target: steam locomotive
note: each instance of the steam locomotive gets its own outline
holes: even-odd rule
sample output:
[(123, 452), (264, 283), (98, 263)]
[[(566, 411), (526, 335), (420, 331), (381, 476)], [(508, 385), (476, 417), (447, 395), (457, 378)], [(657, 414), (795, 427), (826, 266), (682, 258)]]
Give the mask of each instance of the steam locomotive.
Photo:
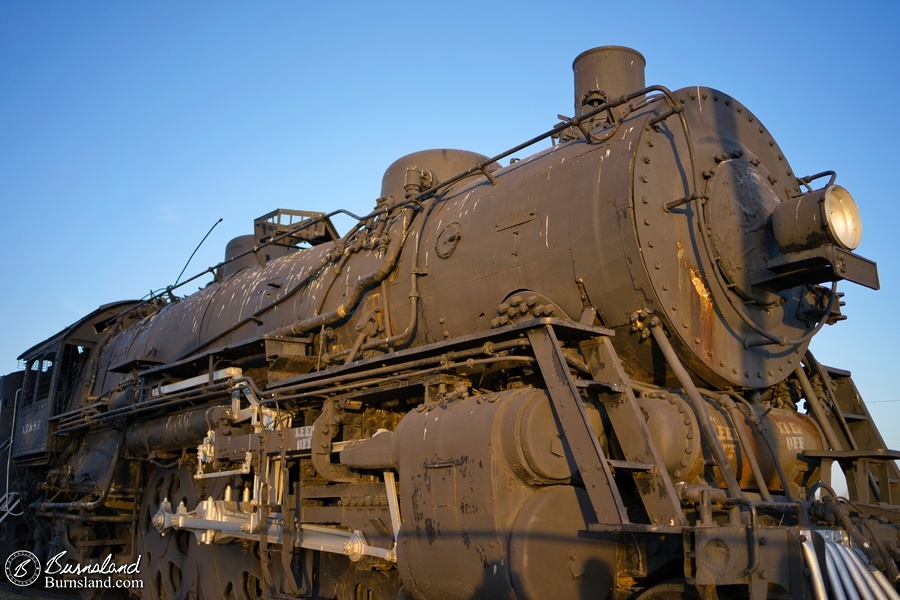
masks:
[[(857, 204), (830, 172), (795, 175), (769, 131), (738, 100), (711, 88), (646, 86), (643, 56), (629, 48), (601, 46), (575, 58), (575, 113), (546, 132), (493, 158), (457, 149), (426, 150), (402, 157), (387, 168), (375, 208), (341, 236), (326, 213), (279, 209), (254, 221), (254, 233), (231, 241), (210, 285), (184, 298), (173, 288), (150, 300), (109, 303), (20, 355), (25, 369), (2, 377), (3, 490), (0, 537), (6, 550), (26, 549), (43, 562), (61, 556), (72, 564), (138, 564), (142, 598), (440, 598), (896, 598), (900, 474), (848, 372), (819, 364), (807, 348), (815, 332), (842, 319), (840, 279), (877, 289), (877, 265), (853, 252), (862, 236)], [(835, 463), (846, 476), (849, 497), (839, 497), (829, 481)], [(542, 142), (542, 149), (525, 159), (500, 162)]]

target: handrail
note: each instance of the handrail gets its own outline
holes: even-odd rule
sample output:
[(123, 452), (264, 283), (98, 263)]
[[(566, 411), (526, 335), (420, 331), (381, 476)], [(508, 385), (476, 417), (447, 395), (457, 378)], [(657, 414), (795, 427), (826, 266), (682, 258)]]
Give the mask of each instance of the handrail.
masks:
[[(473, 166), (412, 196), (390, 204), (385, 204), (364, 215), (357, 215), (345, 209), (338, 209), (300, 222), (283, 233), (257, 245), (246, 251), (214, 265), (175, 285), (169, 286), (158, 292), (151, 292), (150, 296), (136, 307), (148, 303), (208, 274), (213, 274), (222, 266), (256, 252), (263, 247), (274, 244), (322, 221), (338, 215), (345, 215), (362, 223), (381, 215), (387, 214), (398, 208), (412, 204), (420, 205), (421, 201), (431, 197), (441, 190), (449, 187), (468, 177), (478, 174), (483, 176), (489, 166), (539, 142), (552, 137), (572, 127), (582, 128), (584, 122), (604, 112), (653, 92), (662, 94), (670, 108), (665, 117), (680, 113), (683, 109), (671, 90), (661, 85), (651, 85), (631, 93), (611, 99), (578, 117), (574, 117), (564, 120), (552, 128), (534, 137)], [(588, 138), (587, 143), (594, 141)]]

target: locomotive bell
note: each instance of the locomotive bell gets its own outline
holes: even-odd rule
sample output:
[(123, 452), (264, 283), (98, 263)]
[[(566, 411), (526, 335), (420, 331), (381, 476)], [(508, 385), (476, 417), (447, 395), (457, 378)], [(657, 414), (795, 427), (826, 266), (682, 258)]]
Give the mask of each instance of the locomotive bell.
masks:
[[(604, 46), (588, 50), (580, 54), (573, 62), (575, 85), (575, 114), (579, 116), (610, 100), (645, 87), (644, 69), (646, 64), (644, 57), (637, 51), (626, 47), (616, 46)], [(625, 111), (625, 107), (618, 107), (611, 110), (614, 119), (620, 118)]]

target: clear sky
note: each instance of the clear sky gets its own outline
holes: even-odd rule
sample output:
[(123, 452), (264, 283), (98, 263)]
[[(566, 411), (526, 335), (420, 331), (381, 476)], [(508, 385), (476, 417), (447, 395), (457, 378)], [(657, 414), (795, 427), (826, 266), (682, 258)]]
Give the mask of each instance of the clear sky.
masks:
[(865, 227), (860, 253), (880, 263), (881, 292), (845, 284), (848, 320), (820, 334), (812, 346), (820, 361), (851, 370), (892, 446), (900, 447), (900, 391), (895, 380), (899, 327), (892, 309), (900, 296), (898, 232), (900, 201), (892, 185), (900, 165), (900, 119), (896, 114), (900, 88), (900, 13), (896, 3), (808, 1), (587, 3), (583, 2), (417, 2), (67, 2), (0, 0), (0, 282), (0, 373), (15, 370), (17, 355), (106, 302), (143, 296), (174, 281), (198, 242), (218, 217), (224, 219), (193, 259), (188, 275), (220, 261), (227, 240), (252, 231), (252, 219), (278, 207), (328, 211), (341, 206), (363, 213), (374, 205), (384, 168), (401, 155), (424, 148), (449, 147), (494, 154), (556, 124), (556, 114), (572, 114), (572, 59), (584, 49), (607, 44), (631, 46), (647, 57), (646, 82), (668, 86), (709, 85), (737, 97), (769, 127), (798, 175), (834, 169), (860, 205)]

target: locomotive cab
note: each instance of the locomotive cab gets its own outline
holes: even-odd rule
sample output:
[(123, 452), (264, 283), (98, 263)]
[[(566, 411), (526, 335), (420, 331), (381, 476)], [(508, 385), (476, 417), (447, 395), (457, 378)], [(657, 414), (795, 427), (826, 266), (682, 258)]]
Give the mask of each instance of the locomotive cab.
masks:
[(86, 386), (85, 375), (91, 351), (102, 339), (109, 325), (136, 305), (137, 301), (123, 301), (103, 306), (57, 334), (23, 353), (18, 359), (25, 364), (23, 384), (14, 402), (15, 424), (11, 433), (12, 455), (18, 464), (39, 465), (49, 463), (52, 453), (61, 451), (61, 444), (53, 435), (59, 416), (77, 407), (90, 392)]

